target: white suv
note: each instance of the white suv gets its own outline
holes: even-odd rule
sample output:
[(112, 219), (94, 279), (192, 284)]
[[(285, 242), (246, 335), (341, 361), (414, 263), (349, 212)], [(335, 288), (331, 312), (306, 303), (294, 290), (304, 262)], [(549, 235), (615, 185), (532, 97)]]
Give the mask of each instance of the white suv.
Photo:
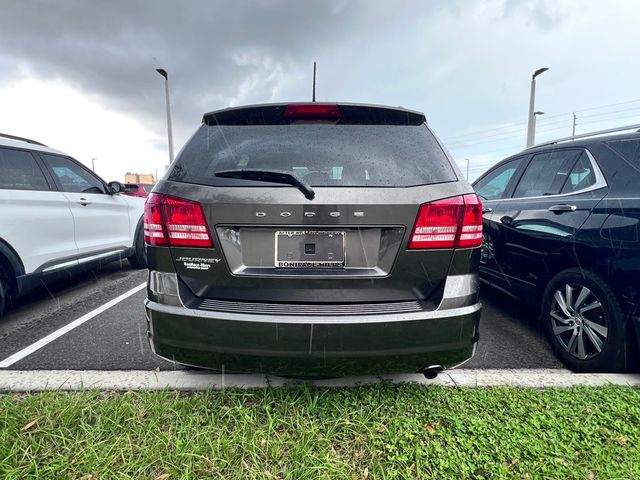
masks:
[(86, 268), (126, 257), (135, 268), (146, 268), (146, 254), (143, 237), (142, 219), (145, 199), (120, 195), (126, 188), (119, 182), (107, 183), (77, 161), (64, 154), (32, 140), (0, 134), (0, 317), (10, 298), (24, 294), (40, 284), (42, 279), (52, 279), (73, 269)]

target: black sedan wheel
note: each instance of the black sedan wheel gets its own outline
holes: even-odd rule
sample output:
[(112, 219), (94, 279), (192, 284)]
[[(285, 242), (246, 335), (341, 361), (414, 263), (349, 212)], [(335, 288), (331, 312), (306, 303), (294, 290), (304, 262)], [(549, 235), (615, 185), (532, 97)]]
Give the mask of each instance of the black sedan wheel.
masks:
[(605, 311), (599, 299), (585, 285), (566, 283), (563, 289), (556, 290), (551, 306), (550, 319), (553, 332), (556, 340), (566, 352), (580, 360), (591, 358), (601, 353), (607, 341), (608, 333), (608, 324)]
[(587, 271), (569, 270), (554, 277), (546, 289), (543, 305), (543, 319), (549, 339), (558, 357), (570, 368), (577, 371), (620, 371), (624, 369), (626, 356), (626, 341), (624, 333), (624, 320), (620, 305), (614, 294), (600, 277)]

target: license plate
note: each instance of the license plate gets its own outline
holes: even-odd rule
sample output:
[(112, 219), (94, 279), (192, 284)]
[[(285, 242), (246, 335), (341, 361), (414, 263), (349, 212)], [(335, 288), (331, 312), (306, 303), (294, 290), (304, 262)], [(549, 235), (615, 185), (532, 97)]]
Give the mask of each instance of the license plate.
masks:
[(343, 268), (345, 264), (345, 247), (344, 243), (345, 231), (305, 231), (295, 230), (293, 231), (276, 231), (275, 238), (275, 266), (279, 268)]

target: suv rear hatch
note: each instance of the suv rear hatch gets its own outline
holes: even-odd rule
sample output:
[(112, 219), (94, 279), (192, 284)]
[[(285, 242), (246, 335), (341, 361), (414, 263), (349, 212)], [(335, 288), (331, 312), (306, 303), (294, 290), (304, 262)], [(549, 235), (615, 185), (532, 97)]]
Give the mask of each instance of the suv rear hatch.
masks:
[[(171, 257), (181, 282), (183, 300), (187, 306), (197, 307), (221, 301), (322, 304), (405, 302), (428, 302), (443, 284), (449, 270), (455, 246), (466, 246), (460, 235), (465, 210), (479, 209), (468, 185), (458, 182), (453, 167), (420, 113), (399, 109), (356, 105), (292, 104), (229, 109), (205, 115), (202, 125), (176, 159), (167, 180), (158, 185), (148, 204), (163, 218), (165, 240), (146, 239), (158, 245), (169, 245)], [(184, 213), (193, 209), (203, 218), (199, 225), (185, 226)]]

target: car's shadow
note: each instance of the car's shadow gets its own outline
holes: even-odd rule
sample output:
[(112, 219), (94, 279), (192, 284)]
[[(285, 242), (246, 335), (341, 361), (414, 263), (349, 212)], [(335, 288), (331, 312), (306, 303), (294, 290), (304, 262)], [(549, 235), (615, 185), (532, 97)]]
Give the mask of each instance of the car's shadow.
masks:
[(50, 301), (57, 302), (60, 298), (74, 293), (79, 289), (93, 285), (123, 278), (136, 271), (126, 260), (123, 260), (97, 266), (91, 269), (67, 274), (63, 276), (59, 276), (53, 280), (42, 280), (39, 286), (27, 294), (9, 300), (8, 311), (5, 313), (7, 317), (15, 316), (25, 310)]
[(481, 289), (481, 297), (483, 308), (480, 326), (480, 340), (475, 357), (464, 366), (467, 368), (564, 368), (562, 364), (557, 360), (546, 339), (538, 322), (538, 311), (496, 289), (483, 285)]

